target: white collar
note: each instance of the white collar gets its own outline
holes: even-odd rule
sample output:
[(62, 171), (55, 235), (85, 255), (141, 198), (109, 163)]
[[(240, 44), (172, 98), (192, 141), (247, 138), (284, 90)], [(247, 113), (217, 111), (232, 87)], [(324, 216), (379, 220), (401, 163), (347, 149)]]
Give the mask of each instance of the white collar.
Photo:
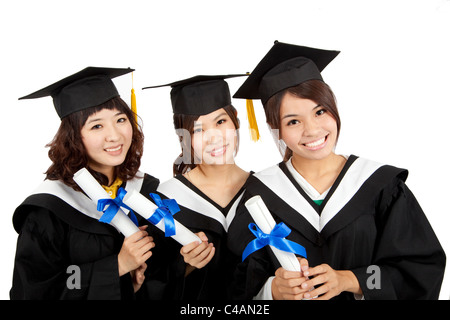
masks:
[(286, 166), (289, 171), (294, 178), (295, 180), (305, 192), (312, 200), (321, 200), (325, 199), (326, 196), (331, 188), (331, 187), (326, 190), (322, 194), (315, 189), (292, 165), (292, 158), (291, 158), (286, 162)]

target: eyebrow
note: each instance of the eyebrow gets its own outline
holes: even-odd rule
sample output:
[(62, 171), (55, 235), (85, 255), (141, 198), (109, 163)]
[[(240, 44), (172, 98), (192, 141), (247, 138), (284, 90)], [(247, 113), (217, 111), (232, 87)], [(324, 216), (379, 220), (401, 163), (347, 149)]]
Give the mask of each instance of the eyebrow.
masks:
[[(94, 118), (96, 119), (92, 119), (86, 122), (86, 124), (90, 124), (90, 123), (103, 120), (103, 118)], [(119, 112), (117, 113), (112, 117), (116, 117), (121, 115), (125, 113), (123, 112)]]
[(222, 113), (218, 115), (218, 116), (214, 118), (214, 121), (218, 120), (219, 118), (225, 115), (226, 117), (227, 113), (226, 112), (222, 112)]
[[(227, 114), (228, 113), (224, 112), (220, 114), (213, 119), (213, 121), (217, 121), (220, 118), (227, 115)], [(195, 120), (194, 128), (196, 127), (200, 127), (202, 126), (202, 122), (196, 121)]]
[[(282, 117), (282, 119), (285, 119), (286, 118), (298, 116), (298, 114), (288, 114)], [(316, 105), (312, 110), (314, 110), (320, 107), (322, 107), (322, 105), (320, 104)]]

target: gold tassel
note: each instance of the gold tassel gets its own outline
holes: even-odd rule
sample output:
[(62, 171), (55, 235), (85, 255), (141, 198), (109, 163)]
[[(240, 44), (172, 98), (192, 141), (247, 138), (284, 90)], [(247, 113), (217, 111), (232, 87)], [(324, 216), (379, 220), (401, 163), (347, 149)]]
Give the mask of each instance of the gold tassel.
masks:
[(260, 136), (258, 128), (254, 110), (253, 103), (251, 99), (246, 99), (246, 103), (247, 113), (249, 125), (250, 134), (252, 141), (258, 141)]
[(137, 122), (137, 115), (136, 98), (134, 89), (134, 85), (133, 74), (132, 72), (132, 81), (131, 98), (131, 110), (134, 114), (136, 122)]

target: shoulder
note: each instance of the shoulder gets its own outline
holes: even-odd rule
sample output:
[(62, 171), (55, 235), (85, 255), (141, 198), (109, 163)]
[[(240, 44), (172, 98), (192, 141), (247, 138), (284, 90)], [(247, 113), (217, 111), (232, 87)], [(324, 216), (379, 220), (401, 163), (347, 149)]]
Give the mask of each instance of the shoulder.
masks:
[(358, 175), (364, 174), (368, 174), (368, 180), (374, 183), (382, 185), (390, 184), (393, 182), (398, 183), (400, 182), (405, 183), (407, 179), (408, 175), (408, 170), (391, 165), (378, 162), (360, 157), (356, 157), (356, 158), (351, 167), (352, 171), (356, 171)]
[(29, 229), (40, 234), (44, 234), (46, 229), (50, 228), (50, 226), (61, 226), (62, 222), (52, 211), (51, 207), (53, 201), (55, 207), (60, 205), (58, 199), (54, 196), (42, 194), (34, 194), (25, 199), (21, 205), (17, 207), (13, 215), (13, 226), (17, 233), (20, 233), (25, 226)]
[(141, 189), (141, 193), (148, 193), (155, 192), (158, 187), (160, 183), (160, 180), (157, 178), (153, 176), (146, 173), (144, 173), (142, 186)]
[(285, 163), (281, 163), (273, 165), (255, 173), (251, 172), (245, 184), (246, 189), (249, 193), (253, 190), (258, 191), (261, 186), (266, 186), (270, 188), (276, 185), (283, 185), (284, 183), (285, 175), (280, 167)]
[(168, 196), (175, 194), (182, 193), (190, 191), (192, 187), (190, 183), (183, 175), (180, 174), (163, 182), (158, 185), (157, 189), (158, 193)]
[(280, 163), (270, 166), (260, 171), (255, 173), (252, 175), (251, 176), (258, 178), (262, 176), (274, 175), (279, 174), (281, 169), (280, 168), (284, 163), (285, 162), (280, 162)]
[(98, 222), (93, 216), (97, 213), (95, 204), (86, 196), (83, 193), (76, 191), (59, 181), (46, 180), (29, 196), (17, 207), (13, 215), (13, 225), (16, 231), (20, 232), (26, 220), (31, 213), (34, 217), (37, 213), (41, 216), (45, 213), (54, 217), (63, 223), (69, 225), (86, 232), (111, 235), (110, 234), (114, 233), (114, 228), (107, 224)]
[(405, 184), (408, 174), (408, 170), (387, 164), (381, 163), (368, 159), (357, 157), (348, 169), (343, 180), (348, 185), (358, 185), (358, 189), (354, 198), (362, 203), (374, 203), (381, 207), (388, 206), (406, 192), (409, 192)]
[(281, 174), (283, 173), (280, 167), (284, 165), (283, 161), (281, 163), (273, 165), (262, 170), (258, 172), (250, 174), (248, 180), (248, 184), (257, 183), (259, 182), (257, 181), (264, 181), (268, 179), (275, 178)]

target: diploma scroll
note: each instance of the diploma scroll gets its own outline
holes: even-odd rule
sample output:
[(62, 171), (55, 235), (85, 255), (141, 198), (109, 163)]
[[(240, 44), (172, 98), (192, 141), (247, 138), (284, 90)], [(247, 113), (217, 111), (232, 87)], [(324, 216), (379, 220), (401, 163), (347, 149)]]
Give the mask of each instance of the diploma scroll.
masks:
[[(266, 234), (270, 234), (276, 225), (275, 221), (267, 208), (265, 204), (260, 196), (255, 196), (244, 203), (258, 227)], [(293, 253), (280, 250), (270, 245), (270, 247), (273, 252), (283, 268), (289, 271), (301, 271), (299, 262), (295, 254)]]
[[(74, 175), (73, 179), (95, 204), (97, 206), (99, 200), (111, 198), (108, 194), (86, 168), (82, 168), (77, 172)], [(119, 209), (110, 223), (112, 225), (127, 238), (129, 236), (140, 230), (132, 221), (122, 210), (121, 208), (117, 208)], [(102, 216), (102, 212), (98, 212), (98, 219)]]
[[(158, 208), (156, 205), (136, 190), (131, 190), (123, 197), (123, 203), (130, 207), (134, 211), (147, 220), (153, 215)], [(174, 220), (176, 233), (170, 237), (172, 238), (184, 246), (188, 244), (196, 241), (199, 243), (203, 242), (199, 237), (176, 220)], [(161, 219), (155, 226), (164, 232), (165, 232), (165, 226), (164, 219)]]

